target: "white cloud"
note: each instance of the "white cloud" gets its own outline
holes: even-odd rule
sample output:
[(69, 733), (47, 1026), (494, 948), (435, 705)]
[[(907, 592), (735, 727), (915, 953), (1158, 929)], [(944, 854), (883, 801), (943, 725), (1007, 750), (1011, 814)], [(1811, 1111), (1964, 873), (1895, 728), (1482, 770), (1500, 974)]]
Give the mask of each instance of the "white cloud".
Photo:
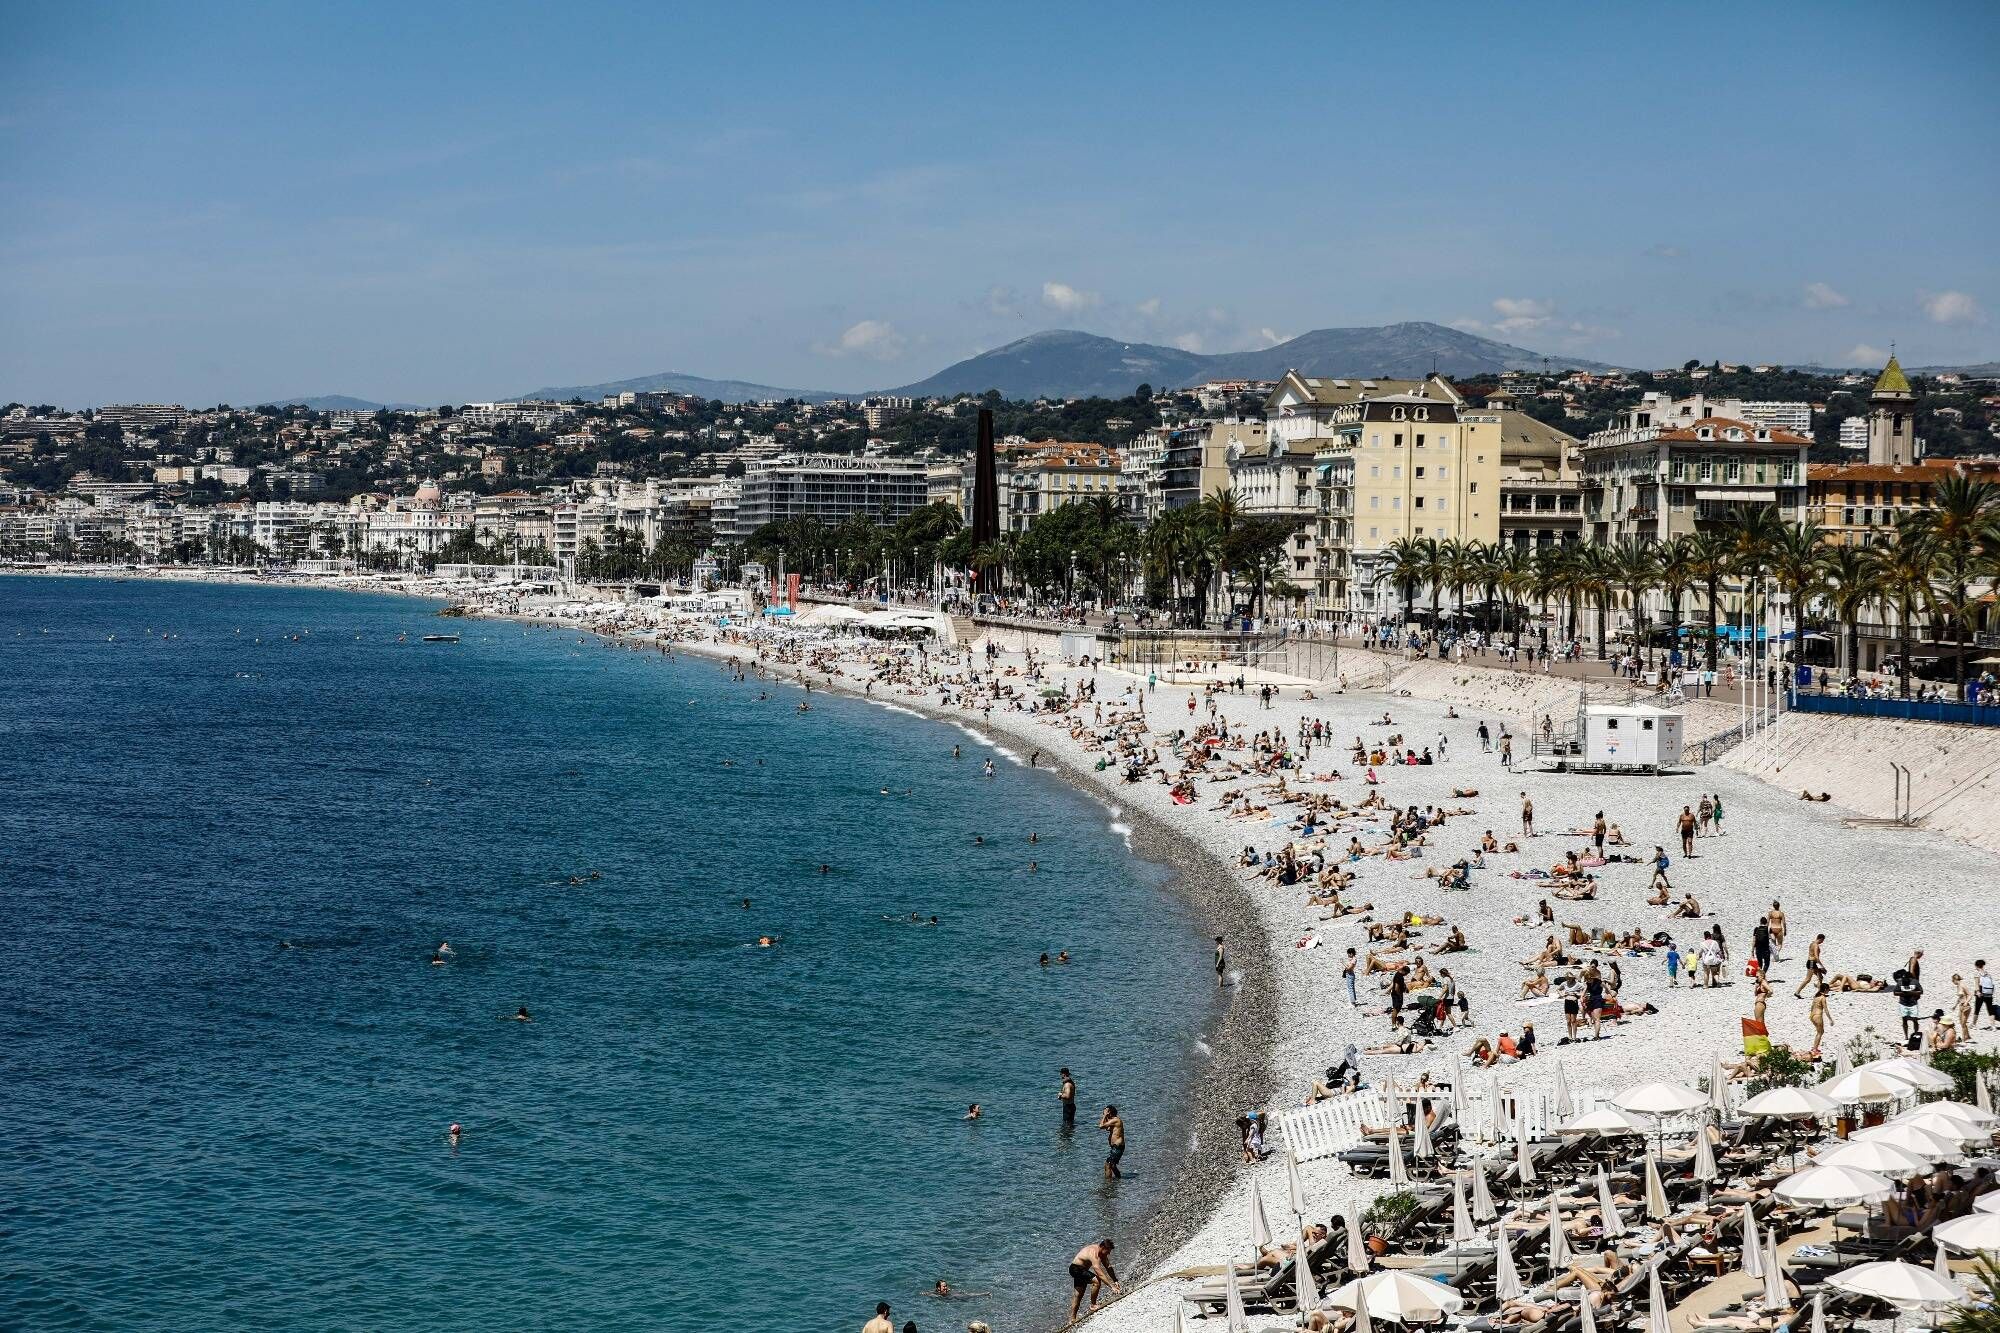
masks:
[(818, 343), (812, 348), (817, 354), (830, 357), (861, 357), (890, 362), (900, 357), (908, 348), (909, 339), (884, 320), (864, 319), (846, 328), (832, 344)]
[(1050, 281), (1043, 284), (1042, 297), (1043, 304), (1055, 310), (1065, 313), (1075, 313), (1098, 306), (1100, 299), (1097, 293), (1080, 290), (1066, 283)]
[(1199, 353), (1203, 351), (1203, 339), (1199, 333), (1190, 331), (1175, 336), (1172, 340), (1172, 345), (1180, 350), (1191, 353)]
[(1957, 291), (1944, 291), (1926, 296), (1923, 300), (1923, 307), (1927, 316), (1934, 322), (1941, 324), (1961, 324), (1978, 322), (1981, 317), (1980, 307), (1971, 295)]
[(1258, 335), (1265, 346), (1274, 346), (1289, 341), (1288, 337), (1267, 326), (1258, 329)]
[(1502, 317), (1492, 325), (1493, 331), (1509, 337), (1540, 330), (1553, 322), (1554, 302), (1531, 298), (1497, 298), (1492, 303), (1493, 310)]
[(1804, 289), (1803, 301), (1806, 308), (1815, 310), (1840, 308), (1850, 305), (1850, 299), (1826, 283), (1816, 281), (1806, 285)]
[(1149, 318), (1156, 316), (1160, 311), (1162, 304), (1161, 298), (1153, 297), (1137, 304), (1135, 308), (1138, 313)]
[(993, 314), (1004, 317), (1014, 317), (1020, 314), (1020, 295), (1010, 286), (996, 284), (988, 289), (985, 299), (986, 308)]
[(1858, 343), (1848, 352), (1848, 360), (1854, 365), (1871, 366), (1887, 363), (1889, 353), (1883, 349), (1864, 343)]

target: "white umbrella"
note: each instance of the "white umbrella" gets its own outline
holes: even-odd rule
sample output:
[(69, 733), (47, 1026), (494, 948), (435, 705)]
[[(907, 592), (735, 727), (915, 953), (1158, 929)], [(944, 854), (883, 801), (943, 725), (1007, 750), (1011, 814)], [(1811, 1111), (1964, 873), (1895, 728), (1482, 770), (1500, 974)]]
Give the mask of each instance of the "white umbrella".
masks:
[(1298, 1244), (1295, 1253), (1295, 1272), (1298, 1307), (1302, 1317), (1319, 1305), (1319, 1295), (1310, 1262), (1308, 1243), (1302, 1226), (1298, 1233)]
[(1508, 1225), (1504, 1221), (1496, 1228), (1495, 1237), (1496, 1253), (1495, 1260), (1496, 1282), (1496, 1297), (1503, 1302), (1520, 1297), (1524, 1289), (1511, 1252), (1511, 1244)]
[(1708, 1106), (1720, 1117), (1728, 1113), (1728, 1077), (1719, 1055), (1712, 1057), (1708, 1095)]
[(1947, 1282), (1952, 1281), (1946, 1249), (1942, 1244), (1936, 1244), (1935, 1249), (1933, 1271), (1941, 1279)]
[(1477, 1234), (1468, 1206), (1464, 1179), (1462, 1175), (1455, 1173), (1453, 1179), (1453, 1243), (1462, 1246), (1473, 1241)]
[(1558, 1197), (1552, 1192), (1549, 1199), (1549, 1219), (1548, 1262), (1552, 1272), (1559, 1270), (1569, 1264), (1571, 1253), (1563, 1226)]
[(1559, 1127), (1566, 1123), (1574, 1110), (1572, 1097), (1563, 1067), (1559, 1064), (1556, 1071), (1553, 1089), (1551, 1094), (1555, 1124)]
[(1249, 1207), (1249, 1226), (1254, 1252), (1260, 1255), (1273, 1244), (1273, 1234), (1263, 1204), (1259, 1183), (1253, 1179)]
[(1612, 1099), (1615, 1105), (1634, 1114), (1660, 1116), (1688, 1113), (1702, 1108), (1708, 1103), (1703, 1095), (1683, 1085), (1660, 1082), (1653, 1082), (1628, 1088)]
[(1170, 1325), (1169, 1333), (1188, 1333), (1187, 1316), (1185, 1303), (1177, 1302), (1174, 1307), (1174, 1311)]
[(1413, 1157), (1418, 1160), (1428, 1160), (1436, 1157), (1426, 1106), (1421, 1094), (1415, 1103), (1414, 1116)]
[(1772, 1229), (1763, 1257), (1763, 1303), (1766, 1310), (1773, 1311), (1784, 1308), (1787, 1302), (1784, 1284), (1784, 1272), (1779, 1260), (1775, 1236), (1775, 1228)]
[(1842, 1049), (1837, 1054), (1834, 1069), (1834, 1077), (1838, 1078), (1851, 1072), (1852, 1066), (1850, 1058), (1846, 1050)]
[(1983, 1127), (1972, 1125), (1946, 1112), (1933, 1110), (1929, 1107), (1922, 1107), (1894, 1118), (1893, 1124), (1915, 1127), (1950, 1141), (1967, 1144), (1990, 1140), (1991, 1132)]
[(1332, 1293), (1331, 1302), (1336, 1308), (1358, 1312), (1364, 1305), (1371, 1317), (1401, 1323), (1429, 1323), (1438, 1321), (1463, 1307), (1465, 1298), (1445, 1284), (1400, 1270), (1388, 1270), (1350, 1281)]
[(1360, 1204), (1350, 1197), (1345, 1210), (1344, 1220), (1346, 1235), (1346, 1259), (1348, 1268), (1355, 1272), (1365, 1272), (1370, 1264), (1362, 1230)]
[(1956, 1162), (1962, 1158), (1961, 1146), (1956, 1138), (1948, 1138), (1916, 1124), (1892, 1122), (1855, 1131), (1849, 1142), (1870, 1143), (1883, 1143), (1932, 1162)]
[(1975, 1096), (1975, 1108), (1983, 1112), (1992, 1114), (1991, 1096), (1988, 1084), (1983, 1072), (1975, 1072), (1974, 1080)]
[(1934, 1239), (1955, 1251), (2000, 1254), (2000, 1214), (1987, 1212), (1975, 1212), (1937, 1225), (1932, 1233)]
[(1285, 1158), (1290, 1209), (1295, 1217), (1303, 1219), (1307, 1210), (1298, 1160), (1294, 1151), (1288, 1147)]
[(1454, 1046), (1451, 1052), (1451, 1061), (1449, 1073), (1454, 1120), (1463, 1126), (1466, 1117), (1467, 1103), (1464, 1088), (1464, 1081), (1461, 1060)]
[(1721, 1173), (1716, 1160), (1707, 1127), (1703, 1126), (1697, 1130), (1692, 1171), (1693, 1178), (1704, 1185), (1711, 1184), (1720, 1178)]
[(1830, 1277), (1826, 1285), (1837, 1290), (1875, 1298), (1904, 1309), (1941, 1309), (1958, 1303), (1963, 1297), (1955, 1285), (1942, 1279), (1932, 1270), (1902, 1262), (1873, 1262), (1847, 1269)]
[(1484, 1223), (1493, 1221), (1498, 1215), (1491, 1193), (1486, 1173), (1482, 1165), (1475, 1165), (1473, 1169), (1472, 1200), (1473, 1215), (1476, 1221)]
[(1647, 1126), (1634, 1116), (1614, 1106), (1607, 1105), (1575, 1117), (1562, 1127), (1565, 1134), (1593, 1134), (1604, 1137), (1644, 1133)]
[(1669, 1321), (1669, 1310), (1659, 1274), (1659, 1261), (1656, 1257), (1649, 1265), (1648, 1288), (1649, 1303), (1645, 1333), (1671, 1333)]
[(1496, 1143), (1507, 1138), (1508, 1120), (1497, 1074), (1489, 1075), (1488, 1090), (1488, 1103), (1493, 1117), (1493, 1138)]
[(1841, 1206), (1876, 1202), (1891, 1196), (1895, 1190), (1894, 1183), (1885, 1177), (1858, 1168), (1838, 1166), (1815, 1166), (1796, 1173), (1777, 1186), (1774, 1192), (1780, 1201), (1803, 1206)]
[(1851, 1166), (1894, 1178), (1903, 1178), (1928, 1172), (1931, 1162), (1906, 1149), (1880, 1140), (1852, 1140), (1818, 1155), (1818, 1164), (1832, 1166)]
[(1592, 1293), (1586, 1289), (1580, 1293), (1578, 1333), (1596, 1333), (1597, 1326), (1595, 1320), (1593, 1306)]
[(1957, 1086), (1954, 1079), (1923, 1062), (1907, 1056), (1899, 1056), (1868, 1062), (1859, 1069), (1886, 1073), (1925, 1092), (1949, 1092)]
[(1373, 1321), (1366, 1300), (1358, 1303), (1357, 1307), (1354, 1311), (1355, 1320), (1351, 1333), (1373, 1333)]
[(1532, 1184), (1537, 1178), (1528, 1139), (1524, 1134), (1517, 1142), (1517, 1153), (1516, 1174), (1518, 1182), (1523, 1185)]
[(1599, 1207), (1602, 1215), (1602, 1228), (1604, 1237), (1608, 1240), (1625, 1235), (1626, 1227), (1624, 1221), (1618, 1210), (1604, 1168), (1600, 1165), (1597, 1169), (1597, 1186)]
[(1824, 1315), (1823, 1302), (1823, 1295), (1815, 1294), (1813, 1301), (1813, 1309), (1809, 1333), (1827, 1333)]
[(1904, 1100), (1914, 1096), (1915, 1089), (1906, 1081), (1884, 1071), (1869, 1069), (1858, 1069), (1820, 1084), (1818, 1091), (1835, 1102), (1842, 1104), (1875, 1104)]
[(1941, 1099), (1922, 1104), (1914, 1109), (1915, 1113), (1940, 1115), (1963, 1122), (1974, 1127), (1991, 1128), (2000, 1124), (2000, 1117), (1987, 1110), (1957, 1100)]
[(1248, 1323), (1239, 1279), (1234, 1264), (1226, 1265), (1225, 1306), (1227, 1333), (1248, 1333)]
[(1656, 1155), (1649, 1149), (1645, 1161), (1644, 1201), (1647, 1216), (1654, 1221), (1664, 1220), (1670, 1213)]
[(1780, 1087), (1768, 1090), (1744, 1101), (1739, 1108), (1740, 1113), (1753, 1118), (1797, 1118), (1829, 1116), (1837, 1112), (1838, 1104), (1814, 1089), (1799, 1087)]
[(1410, 1181), (1400, 1141), (1400, 1126), (1392, 1126), (1389, 1136), (1389, 1181), (1392, 1187), (1400, 1188), (1408, 1185)]
[(1744, 1275), (1753, 1280), (1762, 1279), (1761, 1241), (1758, 1227), (1749, 1204), (1742, 1206), (1742, 1264)]
[(2000, 1214), (2000, 1189), (1980, 1196), (1973, 1202), (1973, 1208), (1977, 1213)]

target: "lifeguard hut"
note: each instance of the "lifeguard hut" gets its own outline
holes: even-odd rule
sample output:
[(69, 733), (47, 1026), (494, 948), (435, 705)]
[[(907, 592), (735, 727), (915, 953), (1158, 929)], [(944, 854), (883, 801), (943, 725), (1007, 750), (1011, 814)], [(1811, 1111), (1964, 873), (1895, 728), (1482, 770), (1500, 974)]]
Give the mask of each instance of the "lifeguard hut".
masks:
[(1660, 773), (1681, 764), (1684, 721), (1680, 712), (1629, 701), (1625, 703), (1580, 703), (1574, 728), (1534, 741), (1532, 752), (1550, 762), (1554, 771), (1590, 773)]

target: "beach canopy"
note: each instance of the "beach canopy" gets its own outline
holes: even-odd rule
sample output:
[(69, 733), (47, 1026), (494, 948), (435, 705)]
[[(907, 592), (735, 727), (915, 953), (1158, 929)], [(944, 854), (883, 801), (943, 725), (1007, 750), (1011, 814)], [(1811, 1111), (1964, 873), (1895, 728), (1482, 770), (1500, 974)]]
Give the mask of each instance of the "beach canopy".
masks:
[(1497, 1219), (1498, 1213), (1491, 1195), (1490, 1186), (1483, 1165), (1475, 1162), (1473, 1166), (1472, 1206), (1474, 1219), (1482, 1224)]
[(2000, 1214), (2000, 1190), (1996, 1190), (1980, 1196), (1973, 1202), (1973, 1208), (1976, 1212), (1990, 1214)]
[(1933, 1162), (1904, 1148), (1879, 1140), (1867, 1141), (1850, 1141), (1821, 1154), (1817, 1160), (1819, 1165), (1855, 1167), (1895, 1178), (1901, 1178), (1928, 1173)]
[(1654, 1221), (1661, 1221), (1668, 1217), (1671, 1211), (1666, 1196), (1656, 1155), (1650, 1150), (1646, 1153), (1644, 1173), (1644, 1199), (1647, 1216)]
[(1991, 1129), (2000, 1125), (2000, 1117), (1987, 1110), (1956, 1100), (1943, 1099), (1921, 1104), (1911, 1114), (1935, 1114), (1961, 1121), (1969, 1125)]
[(1273, 1235), (1263, 1203), (1259, 1183), (1253, 1178), (1249, 1207), (1249, 1226), (1253, 1251), (1259, 1255), (1273, 1244)]
[(1524, 1294), (1524, 1288), (1512, 1255), (1509, 1228), (1504, 1222), (1496, 1228), (1495, 1237), (1496, 1252), (1495, 1256), (1496, 1296), (1501, 1301), (1516, 1299)]
[(1829, 1116), (1837, 1112), (1838, 1104), (1815, 1089), (1799, 1087), (1777, 1087), (1756, 1095), (1743, 1102), (1739, 1108), (1740, 1113), (1751, 1118), (1799, 1118)]
[(1607, 1239), (1614, 1239), (1625, 1234), (1626, 1228), (1623, 1218), (1618, 1209), (1603, 1166), (1599, 1165), (1596, 1175), (1598, 1200), (1602, 1221), (1602, 1234)]
[(1660, 1082), (1652, 1082), (1628, 1088), (1611, 1099), (1616, 1106), (1634, 1114), (1660, 1116), (1688, 1113), (1705, 1108), (1708, 1100), (1703, 1094), (1683, 1085)]
[(1369, 1317), (1399, 1323), (1434, 1323), (1456, 1312), (1465, 1304), (1464, 1297), (1446, 1284), (1399, 1270), (1387, 1270), (1350, 1281), (1332, 1293), (1331, 1302), (1337, 1308), (1354, 1312), (1364, 1303)]
[(1857, 1069), (1838, 1076), (1819, 1086), (1818, 1090), (1832, 1101), (1842, 1104), (1872, 1104), (1904, 1100), (1913, 1096), (1916, 1090), (1910, 1083), (1885, 1071), (1869, 1069)]
[(1936, 1241), (1956, 1252), (2000, 1254), (2000, 1213), (1976, 1212), (1938, 1224), (1931, 1234)]
[(1607, 1105), (1574, 1117), (1561, 1127), (1564, 1134), (1593, 1134), (1603, 1137), (1645, 1133), (1647, 1126), (1633, 1115), (1614, 1106)]
[(1796, 1173), (1777, 1186), (1774, 1192), (1782, 1202), (1804, 1206), (1841, 1206), (1876, 1202), (1890, 1197), (1895, 1191), (1894, 1182), (1880, 1175), (1860, 1168), (1837, 1166), (1815, 1166)]
[(1916, 1128), (1957, 1143), (1965, 1144), (1981, 1142), (1990, 1138), (1990, 1131), (1983, 1127), (1970, 1124), (1945, 1112), (1925, 1106), (1895, 1117), (1892, 1123)]
[(1941, 1279), (1932, 1270), (1906, 1263), (1885, 1261), (1862, 1264), (1838, 1273), (1827, 1279), (1827, 1285), (1835, 1290), (1877, 1299), (1905, 1310), (1946, 1308), (1962, 1301), (1963, 1294), (1956, 1285)]
[(1855, 1131), (1849, 1142), (1884, 1143), (1932, 1162), (1958, 1162), (1962, 1156), (1958, 1140), (1940, 1135), (1918, 1125), (1892, 1122)]
[(1300, 1311), (1310, 1311), (1319, 1304), (1319, 1296), (1316, 1282), (1311, 1267), (1309, 1246), (1302, 1226), (1297, 1233), (1297, 1244), (1295, 1252), (1296, 1295)]
[(1921, 1061), (1905, 1056), (1899, 1056), (1869, 1062), (1859, 1067), (1862, 1070), (1882, 1072), (1926, 1092), (1950, 1092), (1957, 1086), (1955, 1079)]

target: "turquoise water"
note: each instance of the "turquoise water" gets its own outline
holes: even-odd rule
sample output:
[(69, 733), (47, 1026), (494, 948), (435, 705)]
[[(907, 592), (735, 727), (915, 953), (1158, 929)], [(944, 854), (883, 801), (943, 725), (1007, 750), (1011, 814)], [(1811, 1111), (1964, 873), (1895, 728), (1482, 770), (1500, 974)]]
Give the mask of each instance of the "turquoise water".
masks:
[[(857, 1327), (881, 1298), (923, 1328), (1043, 1327), (1062, 1311), (1067, 1255), (1103, 1230), (1131, 1247), (1177, 1153), (1173, 1116), (1211, 1000), (1205, 945), (1152, 866), (1129, 855), (1103, 806), (1004, 758), (982, 779), (984, 748), (959, 730), (850, 700), (732, 681), (721, 668), (504, 624), (441, 622), (407, 599), (312, 591), (0, 577), (0, 884), (5, 920), (0, 997), (0, 1327)], [(1132, 1127), (1126, 1183), (1104, 1187), (1095, 1112), (1113, 1099)], [(1078, 1072), (1087, 1123), (1072, 1140), (1058, 1134), (1057, 1066)], [(923, 1295), (938, 1276), (992, 1296), (944, 1304)], [(417, 642), (444, 626), (464, 630), (458, 646)], [(1063, 947), (1075, 964), (1042, 970), (1036, 955)], [(456, 960), (427, 963), (442, 939)]]

